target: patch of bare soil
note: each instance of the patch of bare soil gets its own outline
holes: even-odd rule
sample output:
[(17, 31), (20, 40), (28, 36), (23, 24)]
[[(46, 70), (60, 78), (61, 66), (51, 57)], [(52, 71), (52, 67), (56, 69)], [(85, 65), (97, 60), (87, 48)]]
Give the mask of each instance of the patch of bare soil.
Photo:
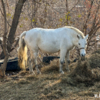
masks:
[(98, 97), (100, 90), (100, 71), (98, 67), (92, 68), (90, 65), (89, 59), (84, 60), (86, 61), (79, 61), (71, 64), (70, 66), (71, 72), (66, 71), (65, 67), (63, 68), (65, 73), (63, 75), (59, 73), (59, 68), (58, 61), (56, 60), (52, 61), (51, 64), (43, 67), (41, 69), (42, 74), (40, 75), (35, 74), (30, 76), (29, 71), (22, 71), (12, 75), (6, 75), (8, 76), (4, 79), (1, 79), (0, 82), (0, 100), (92, 100), (96, 99), (94, 97), (95, 93)]

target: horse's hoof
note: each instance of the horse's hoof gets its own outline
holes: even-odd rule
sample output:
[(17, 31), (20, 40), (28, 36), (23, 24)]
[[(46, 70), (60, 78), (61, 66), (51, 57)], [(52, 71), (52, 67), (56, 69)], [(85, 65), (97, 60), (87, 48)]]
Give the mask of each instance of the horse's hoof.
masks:
[(70, 60), (68, 60), (68, 64), (70, 64)]
[(61, 74), (64, 74), (64, 71), (60, 71)]
[(33, 71), (29, 72), (31, 75), (35, 75), (35, 73), (36, 72)]
[(68, 72), (71, 72), (69, 71), (71, 70), (67, 69)]
[(41, 75), (41, 72), (39, 71), (36, 73)]
[(67, 71), (70, 72), (70, 70)]
[(68, 68), (65, 69), (69, 72), (70, 72), (70, 69)]

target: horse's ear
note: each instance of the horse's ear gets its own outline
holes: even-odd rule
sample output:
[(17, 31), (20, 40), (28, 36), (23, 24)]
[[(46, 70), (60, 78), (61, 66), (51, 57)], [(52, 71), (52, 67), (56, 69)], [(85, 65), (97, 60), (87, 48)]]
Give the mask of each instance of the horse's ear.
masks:
[(77, 38), (80, 39), (80, 37), (81, 36), (77, 35)]
[(85, 37), (86, 41), (88, 38), (88, 33)]

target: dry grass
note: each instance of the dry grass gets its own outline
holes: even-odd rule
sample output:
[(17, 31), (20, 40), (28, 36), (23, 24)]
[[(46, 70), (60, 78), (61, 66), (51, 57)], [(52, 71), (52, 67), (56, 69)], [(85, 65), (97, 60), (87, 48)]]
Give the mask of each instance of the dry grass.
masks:
[(69, 78), (72, 79), (68, 82), (72, 81), (70, 82), (75, 84), (72, 85), (75, 85), (79, 83), (84, 83), (86, 86), (93, 85), (95, 79), (97, 79), (97, 76), (93, 73), (92, 72), (90, 68), (89, 63), (87, 60), (83, 61), (80, 61), (80, 59), (77, 63), (76, 68), (70, 73)]
[(95, 53), (94, 55), (93, 53), (89, 59), (90, 64), (91, 68), (95, 68), (99, 67), (100, 69), (100, 54), (99, 53)]
[(96, 54), (96, 53), (100, 54), (100, 49), (95, 50), (92, 54)]
[(18, 73), (14, 75), (8, 76), (4, 79), (0, 80), (0, 100), (94, 100), (94, 94), (98, 94), (100, 90), (100, 77), (99, 79), (100, 73), (100, 69), (97, 68), (91, 69), (90, 64), (88, 60), (80, 62), (80, 61), (73, 63), (70, 65), (71, 69), (71, 72), (67, 72), (63, 67), (65, 74), (63, 75), (62, 76), (59, 72), (58, 62), (57, 60), (53, 60), (50, 65), (42, 67), (41, 70), (42, 74), (40, 75), (30, 75), (28, 71), (23, 71)]

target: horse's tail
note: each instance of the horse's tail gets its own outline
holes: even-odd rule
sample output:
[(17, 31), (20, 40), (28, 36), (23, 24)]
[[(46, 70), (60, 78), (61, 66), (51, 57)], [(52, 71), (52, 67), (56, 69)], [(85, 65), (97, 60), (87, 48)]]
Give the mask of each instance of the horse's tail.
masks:
[(19, 38), (19, 42), (18, 55), (18, 64), (20, 68), (20, 69), (25, 70), (27, 68), (25, 68), (27, 64), (27, 48), (24, 38), (25, 34), (26, 36), (26, 31), (22, 33)]

